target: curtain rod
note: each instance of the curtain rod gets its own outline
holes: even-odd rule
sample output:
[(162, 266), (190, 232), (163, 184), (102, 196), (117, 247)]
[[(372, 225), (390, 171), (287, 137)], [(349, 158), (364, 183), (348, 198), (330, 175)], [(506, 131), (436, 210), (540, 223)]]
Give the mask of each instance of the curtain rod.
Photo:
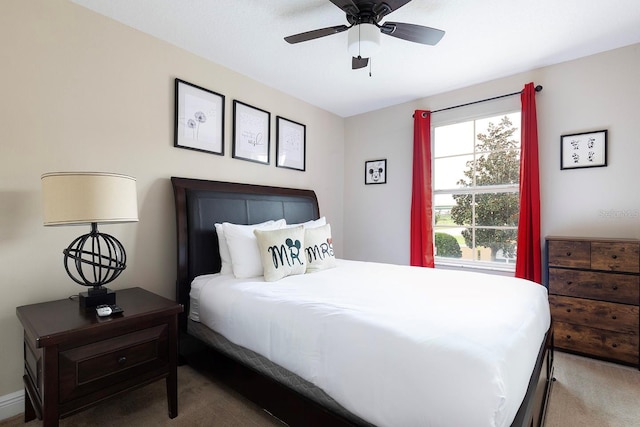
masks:
[[(522, 93), (522, 91), (519, 91), (511, 93), (502, 95), (484, 99), (467, 103), (441, 109), (437, 110), (431, 111), (431, 114), (444, 111), (458, 108), (471, 105), (489, 101), (507, 97), (517, 95)], [(535, 86), (535, 91), (538, 92), (542, 91), (543, 87), (540, 85)]]

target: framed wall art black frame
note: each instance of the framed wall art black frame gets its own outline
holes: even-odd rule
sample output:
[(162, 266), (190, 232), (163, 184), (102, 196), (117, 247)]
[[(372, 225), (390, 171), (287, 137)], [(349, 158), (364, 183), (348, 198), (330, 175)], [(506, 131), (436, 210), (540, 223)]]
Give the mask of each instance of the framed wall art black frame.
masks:
[(174, 147), (190, 149), (224, 156), (224, 130), (225, 96), (204, 88), (176, 78), (175, 83), (175, 111), (174, 134)]
[(264, 164), (270, 164), (270, 119), (271, 115), (269, 112), (234, 99), (233, 104), (233, 142), (232, 157), (238, 159)]
[(379, 159), (377, 160), (373, 160), (365, 161), (365, 185), (376, 184), (385, 184), (387, 181), (387, 159)]
[(563, 135), (561, 137), (561, 150), (560, 154), (561, 162), (561, 169), (571, 169), (597, 167), (607, 167), (607, 144), (608, 130), (599, 130), (597, 131)]

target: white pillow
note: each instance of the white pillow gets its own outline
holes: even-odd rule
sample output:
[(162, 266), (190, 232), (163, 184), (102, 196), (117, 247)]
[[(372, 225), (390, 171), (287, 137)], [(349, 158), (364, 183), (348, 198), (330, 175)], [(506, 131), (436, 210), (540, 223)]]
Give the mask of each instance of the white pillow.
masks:
[(233, 272), (232, 267), (231, 258), (225, 236), (224, 235), (224, 231), (221, 223), (214, 223), (219, 245), (219, 252), (221, 260), (221, 274), (230, 274)]
[(222, 224), (223, 231), (230, 254), (233, 273), (236, 278), (246, 278), (262, 276), (263, 271), (255, 235), (253, 234), (253, 230), (257, 229), (266, 230), (273, 230), (282, 228), (285, 224), (285, 219), (252, 225), (241, 225), (228, 223), (226, 222)]
[[(231, 259), (231, 257), (226, 239), (224, 235), (224, 231), (221, 223), (215, 223), (214, 225), (218, 239), (219, 247), (219, 252), (221, 259), (221, 274), (233, 274), (233, 269)], [(243, 225), (235, 224), (241, 227), (249, 227), (252, 231), (255, 227), (272, 224), (276, 221), (269, 220), (262, 223), (250, 225)]]
[(299, 274), (304, 274), (306, 271), (306, 260), (304, 252), (304, 242), (305, 232), (304, 227), (302, 225), (292, 228), (285, 228), (277, 230), (268, 231), (257, 229), (253, 231), (257, 239), (264, 276), (265, 281), (276, 281), (290, 275)]
[(305, 229), (308, 228), (313, 228), (325, 225), (326, 223), (326, 219), (324, 216), (316, 220), (311, 220), (303, 223), (289, 224), (288, 223), (286, 227), (291, 228), (299, 226), (303, 226)]
[(332, 242), (330, 223), (326, 225), (314, 228), (309, 228), (305, 229), (304, 245), (305, 249), (305, 254), (307, 261), (307, 267), (306, 272), (309, 273), (335, 267), (336, 263)]

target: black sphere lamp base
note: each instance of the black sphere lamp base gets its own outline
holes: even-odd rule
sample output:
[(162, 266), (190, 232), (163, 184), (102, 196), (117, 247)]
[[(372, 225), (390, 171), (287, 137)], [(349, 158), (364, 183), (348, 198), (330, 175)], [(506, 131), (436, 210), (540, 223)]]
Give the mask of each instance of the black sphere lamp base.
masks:
[(93, 288), (86, 292), (81, 292), (79, 295), (79, 304), (81, 309), (92, 309), (99, 305), (114, 305), (116, 302), (116, 293), (108, 288), (100, 287), (98, 288)]
[(97, 223), (93, 222), (89, 233), (76, 238), (64, 252), (64, 266), (70, 278), (80, 285), (89, 286), (88, 291), (79, 293), (79, 304), (81, 309), (92, 309), (100, 305), (114, 305), (116, 301), (115, 292), (102, 286), (116, 279), (126, 267), (126, 254), (123, 246), (114, 236), (98, 232)]

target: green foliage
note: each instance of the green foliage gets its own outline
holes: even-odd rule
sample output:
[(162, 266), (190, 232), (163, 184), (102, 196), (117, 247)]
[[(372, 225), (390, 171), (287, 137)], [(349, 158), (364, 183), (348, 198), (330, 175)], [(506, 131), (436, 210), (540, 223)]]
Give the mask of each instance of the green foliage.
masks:
[(457, 241), (455, 237), (445, 233), (435, 232), (435, 242), (436, 252), (438, 256), (454, 258), (461, 258), (462, 254), (460, 246)]
[[(457, 203), (451, 210), (451, 216), (457, 225), (467, 225), (472, 223), (473, 212), (475, 209), (475, 239), (476, 247), (487, 247), (491, 249), (491, 259), (495, 260), (498, 251), (502, 250), (505, 256), (513, 257), (515, 253), (515, 243), (517, 236), (517, 230), (499, 230), (480, 227), (503, 226), (512, 226), (517, 227), (519, 210), (519, 197), (517, 193), (486, 193), (482, 194), (466, 194), (453, 196)], [(476, 186), (515, 184), (519, 183), (519, 149), (516, 141), (511, 138), (516, 129), (506, 115), (499, 124), (489, 123), (486, 135), (482, 133), (477, 135), (476, 151), (478, 154), (475, 161), (467, 161), (467, 169), (464, 173), (464, 178), (457, 183), (465, 187)], [(472, 229), (468, 228), (461, 232), (468, 247), (473, 247)]]

